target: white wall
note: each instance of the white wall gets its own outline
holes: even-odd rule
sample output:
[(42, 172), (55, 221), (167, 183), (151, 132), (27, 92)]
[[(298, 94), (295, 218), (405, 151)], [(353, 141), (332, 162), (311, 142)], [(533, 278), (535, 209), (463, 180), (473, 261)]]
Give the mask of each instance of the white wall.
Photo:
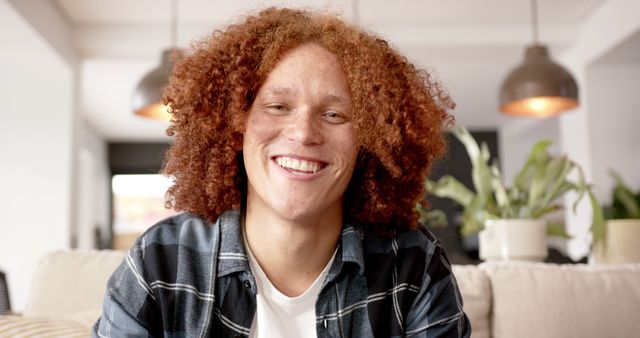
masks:
[(439, 46), (438, 48), (408, 47), (402, 50), (411, 60), (432, 73), (441, 83), (456, 103), (456, 107), (453, 113), (456, 119), (456, 123), (461, 124), (472, 130), (493, 130), (499, 125), (513, 119), (499, 112), (499, 102), (498, 97), (502, 76), (505, 71), (505, 65), (516, 65), (522, 56), (522, 49), (512, 46), (496, 46), (488, 51), (485, 46), (470, 47), (454, 46), (445, 47)]
[(4, 216), (0, 226), (0, 267), (8, 272), (13, 309), (21, 310), (26, 302), (33, 272), (39, 259), (45, 254), (54, 250), (73, 247), (88, 249), (94, 246), (94, 230), (95, 226), (108, 227), (110, 206), (109, 197), (110, 186), (106, 144), (103, 137), (77, 113), (80, 105), (80, 87), (79, 64), (73, 44), (70, 26), (51, 3), (37, 0), (0, 1), (0, 44), (4, 47), (0, 52), (0, 96), (3, 103), (2, 122), (5, 127), (0, 135), (0, 156), (6, 164), (0, 165), (0, 211)]
[(69, 247), (72, 174), (73, 96), (73, 70), (34, 30), (6, 1), (0, 1), (0, 44), (3, 48), (0, 52), (0, 121), (2, 128), (0, 136), (0, 210), (2, 217), (0, 224), (0, 267), (7, 273), (13, 308), (19, 310), (23, 308), (27, 298), (33, 272), (39, 259), (47, 252)]
[(78, 226), (78, 249), (89, 249), (94, 248), (95, 240), (95, 230), (98, 226), (104, 234), (108, 231), (110, 219), (110, 202), (109, 197), (111, 193), (110, 171), (108, 165), (108, 151), (106, 142), (86, 119), (80, 119), (77, 142), (78, 159), (77, 193), (77, 202), (74, 210), (76, 214)]
[[(560, 136), (562, 144), (562, 149), (581, 165), (588, 180), (599, 186), (603, 184), (595, 174), (595, 165), (600, 166), (600, 160), (592, 150), (595, 145), (593, 132), (601, 127), (602, 121), (594, 115), (598, 113), (592, 109), (592, 100), (599, 100), (591, 96), (594, 92), (590, 88), (598, 83), (590, 81), (587, 72), (588, 68), (596, 62), (600, 57), (614, 49), (628, 38), (640, 30), (640, 1), (634, 0), (612, 0), (606, 2), (591, 15), (585, 22), (580, 36), (576, 43), (558, 58), (562, 63), (568, 67), (576, 78), (580, 88), (581, 106), (570, 113), (561, 115), (559, 119)], [(590, 233), (591, 213), (588, 201), (584, 200), (579, 207), (576, 216), (570, 212), (566, 213), (567, 230), (575, 237), (568, 242), (568, 253), (573, 258), (579, 258), (588, 254), (590, 250), (591, 237)], [(565, 205), (570, 205), (575, 199), (575, 195), (570, 195), (565, 201)]]
[[(603, 200), (610, 201), (612, 187), (614, 183), (608, 172), (612, 169), (619, 173), (623, 178), (636, 192), (640, 187), (640, 63), (620, 63), (618, 64), (597, 64), (588, 68), (587, 77), (589, 84), (588, 94), (590, 103), (589, 107), (593, 179), (596, 184), (595, 189), (596, 194)], [(640, 49), (638, 57), (640, 60)]]

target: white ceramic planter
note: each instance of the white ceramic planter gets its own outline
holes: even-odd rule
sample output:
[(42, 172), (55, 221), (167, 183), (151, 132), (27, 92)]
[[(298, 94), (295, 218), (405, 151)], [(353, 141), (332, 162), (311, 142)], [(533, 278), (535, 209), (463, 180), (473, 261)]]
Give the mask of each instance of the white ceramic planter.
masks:
[(608, 220), (606, 226), (606, 231), (604, 240), (594, 245), (594, 258), (597, 263), (640, 263), (640, 219), (620, 219), (616, 220)]
[(532, 219), (503, 219), (499, 220), (486, 220), (485, 227), (479, 234), (479, 255), (481, 259), (489, 261), (504, 260), (543, 261), (547, 256), (546, 231), (546, 223), (544, 220)]

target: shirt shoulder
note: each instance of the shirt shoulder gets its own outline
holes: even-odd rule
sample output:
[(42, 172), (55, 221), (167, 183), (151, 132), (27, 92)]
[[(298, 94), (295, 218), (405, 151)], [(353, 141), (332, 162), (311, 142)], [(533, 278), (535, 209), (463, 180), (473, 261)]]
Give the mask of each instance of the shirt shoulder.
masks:
[(144, 272), (143, 278), (151, 283), (157, 281), (164, 283), (175, 283), (179, 280), (185, 280), (184, 284), (201, 285), (204, 281), (200, 272), (208, 272), (211, 268), (211, 263), (217, 251), (217, 245), (219, 241), (219, 224), (224, 215), (214, 223), (210, 223), (195, 215), (188, 213), (183, 213), (162, 220), (152, 226), (139, 237), (130, 251), (131, 260)]
[(220, 226), (219, 223), (224, 222), (225, 218), (234, 217), (235, 211), (230, 211), (222, 214), (215, 223), (208, 222), (196, 215), (189, 213), (182, 213), (162, 220), (158, 222), (145, 231), (139, 239), (137, 244), (141, 250), (153, 247), (181, 247), (203, 253), (210, 253), (213, 249), (213, 243), (217, 238), (217, 231)]
[(431, 257), (437, 250), (436, 249), (442, 246), (441, 243), (432, 232), (422, 225), (420, 225), (415, 229), (405, 229), (392, 234), (392, 236), (381, 236), (372, 231), (366, 231), (364, 238), (365, 255), (384, 253), (396, 253), (401, 250), (407, 250), (419, 252)]
[(430, 231), (422, 226), (418, 228), (399, 231), (391, 236), (380, 236), (372, 231), (365, 231), (363, 244), (365, 273), (369, 284), (369, 293), (388, 292), (389, 285), (398, 285), (405, 284), (415, 290), (419, 289), (426, 281), (426, 275), (432, 262), (437, 262), (443, 253), (440, 243)]

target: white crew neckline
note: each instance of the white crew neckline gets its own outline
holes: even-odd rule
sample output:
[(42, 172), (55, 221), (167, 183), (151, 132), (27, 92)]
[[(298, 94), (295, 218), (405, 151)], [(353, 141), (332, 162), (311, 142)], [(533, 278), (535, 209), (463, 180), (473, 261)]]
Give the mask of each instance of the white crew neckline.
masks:
[(331, 258), (319, 275), (303, 293), (294, 297), (287, 296), (278, 290), (268, 278), (253, 254), (243, 233), (244, 241), (250, 267), (255, 280), (256, 292), (256, 311), (250, 329), (249, 338), (293, 337), (302, 338), (317, 338), (316, 305), (318, 298), (327, 276), (337, 254), (339, 246), (335, 250)]
[(317, 288), (319, 292), (331, 266), (337, 254), (338, 248), (336, 248), (331, 258), (319, 275), (303, 293), (297, 296), (291, 297), (284, 294), (275, 287), (259, 264), (245, 238), (244, 242), (249, 260), (251, 270), (257, 275), (256, 278), (260, 278), (264, 283), (265, 288), (264, 291), (273, 296), (279, 301), (292, 303), (300, 300), (306, 297), (313, 290)]

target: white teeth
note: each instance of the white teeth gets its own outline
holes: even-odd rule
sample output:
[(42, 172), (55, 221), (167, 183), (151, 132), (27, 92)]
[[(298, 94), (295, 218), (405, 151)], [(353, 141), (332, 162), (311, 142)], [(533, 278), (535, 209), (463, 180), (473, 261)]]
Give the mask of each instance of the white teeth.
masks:
[(302, 161), (304, 162), (300, 162), (300, 170), (303, 171), (309, 171), (313, 172), (312, 165), (307, 161)]
[(285, 157), (277, 157), (276, 160), (277, 164), (284, 168), (290, 169), (298, 171), (309, 172), (316, 173), (320, 168), (321, 164), (317, 162), (313, 161), (302, 160)]
[(293, 159), (290, 161), (291, 165), (290, 168), (297, 170), (301, 170), (301, 164), (299, 160)]

